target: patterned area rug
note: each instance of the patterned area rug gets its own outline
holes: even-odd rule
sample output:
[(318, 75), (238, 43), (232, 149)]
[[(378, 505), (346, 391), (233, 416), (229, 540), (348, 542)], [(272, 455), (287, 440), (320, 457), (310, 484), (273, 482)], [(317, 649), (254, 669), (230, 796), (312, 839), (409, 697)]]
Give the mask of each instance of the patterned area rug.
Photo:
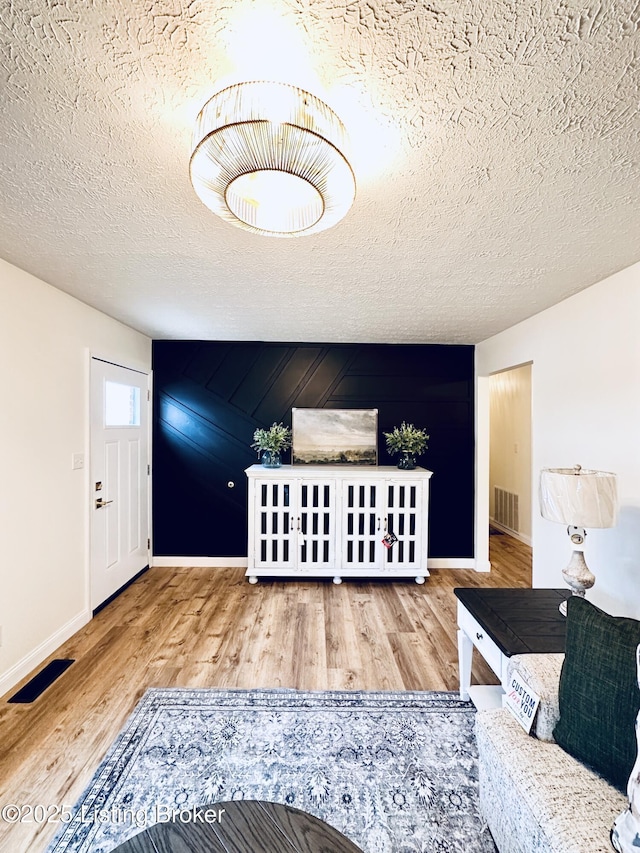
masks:
[(477, 755), (473, 731), (475, 713), (471, 704), (459, 701), (453, 693), (423, 692), (309, 692), (282, 690), (151, 689), (142, 698), (76, 806), (72, 818), (49, 847), (47, 853), (106, 853), (140, 830), (166, 817), (171, 811), (235, 799), (259, 799), (292, 805), (328, 822), (368, 853), (493, 853), (496, 849), (478, 810)]

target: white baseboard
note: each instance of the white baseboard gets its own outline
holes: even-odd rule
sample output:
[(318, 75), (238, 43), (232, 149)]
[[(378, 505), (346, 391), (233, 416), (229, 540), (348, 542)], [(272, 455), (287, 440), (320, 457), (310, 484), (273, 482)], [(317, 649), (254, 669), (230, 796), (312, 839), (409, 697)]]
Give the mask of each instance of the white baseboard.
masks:
[(91, 620), (92, 616), (91, 611), (87, 610), (77, 615), (48, 638), (6, 672), (0, 676), (0, 695), (4, 695), (36, 668), (58, 648)]
[(476, 560), (473, 558), (428, 558), (427, 565), (429, 569), (476, 569)]
[(531, 538), (520, 533), (512, 530), (495, 521), (494, 519), (490, 518), (490, 523), (491, 525), (505, 534), (510, 536), (522, 542), (532, 548), (532, 542)]
[(489, 572), (491, 569), (491, 563), (487, 560), (478, 560), (474, 558), (429, 558), (427, 564), (429, 569), (474, 570), (478, 572)]
[(154, 555), (151, 559), (151, 567), (165, 567), (188, 568), (194, 567), (213, 568), (247, 568), (248, 562), (247, 557), (216, 557), (194, 556), (190, 557), (178, 556), (160, 557)]
[[(154, 556), (151, 560), (151, 567), (166, 567), (187, 568), (192, 567), (215, 568), (247, 568), (248, 562), (247, 557), (213, 557), (195, 556), (191, 557), (177, 556), (163, 557)], [(487, 567), (478, 568), (478, 561), (473, 558), (428, 558), (427, 565), (429, 569), (474, 569), (478, 571), (489, 571), (490, 565), (487, 560)]]

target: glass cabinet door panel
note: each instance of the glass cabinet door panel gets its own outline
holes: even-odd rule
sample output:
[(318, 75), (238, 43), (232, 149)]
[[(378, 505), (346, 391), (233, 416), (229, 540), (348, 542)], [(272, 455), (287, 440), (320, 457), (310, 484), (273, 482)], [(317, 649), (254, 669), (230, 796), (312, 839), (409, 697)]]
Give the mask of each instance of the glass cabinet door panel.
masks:
[(385, 564), (391, 567), (398, 568), (416, 569), (420, 567), (421, 558), (419, 545), (422, 528), (422, 521), (419, 514), (421, 493), (421, 483), (402, 483), (393, 481), (387, 483), (387, 499), (386, 530), (396, 536), (397, 540), (386, 552)]
[(257, 566), (266, 567), (285, 567), (293, 565), (294, 551), (292, 544), (295, 534), (294, 513), (295, 507), (291, 506), (292, 489), (289, 482), (275, 481), (261, 481), (256, 488), (257, 537), (255, 558)]
[(335, 481), (305, 480), (299, 487), (297, 520), (299, 565), (299, 569), (306, 572), (315, 569), (330, 569), (335, 565), (335, 525), (336, 511), (335, 502), (336, 490)]
[(354, 569), (376, 568), (382, 565), (382, 518), (379, 506), (382, 491), (379, 484), (370, 482), (345, 481), (343, 485), (342, 506), (342, 564), (345, 570)]

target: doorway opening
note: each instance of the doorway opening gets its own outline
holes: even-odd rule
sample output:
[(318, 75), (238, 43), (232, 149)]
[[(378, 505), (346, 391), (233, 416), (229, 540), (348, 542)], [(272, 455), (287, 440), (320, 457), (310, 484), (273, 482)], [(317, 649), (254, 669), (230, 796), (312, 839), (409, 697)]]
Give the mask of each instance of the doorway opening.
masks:
[(532, 365), (528, 363), (489, 376), (489, 525), (490, 543), (497, 543), (493, 537), (508, 536), (531, 548), (532, 542), (532, 393), (531, 379)]

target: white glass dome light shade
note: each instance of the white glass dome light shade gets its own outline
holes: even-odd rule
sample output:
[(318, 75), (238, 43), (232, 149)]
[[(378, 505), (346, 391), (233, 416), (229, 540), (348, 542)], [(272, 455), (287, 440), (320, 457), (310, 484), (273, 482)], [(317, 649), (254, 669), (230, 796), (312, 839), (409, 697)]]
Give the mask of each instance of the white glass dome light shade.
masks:
[(200, 111), (194, 133), (190, 169), (192, 185), (202, 202), (223, 219), (247, 230), (266, 235), (283, 237), (313, 234), (333, 226), (346, 215), (355, 197), (355, 177), (343, 151), (347, 148), (347, 135), (343, 124), (334, 112), (316, 96), (288, 84), (264, 82), (250, 82), (230, 86), (213, 96)]
[(324, 212), (324, 204), (322, 196), (310, 182), (291, 173), (277, 170), (260, 170), (243, 174), (231, 182), (226, 189), (225, 198), (228, 208), (244, 224), (262, 232), (276, 232), (283, 234), (307, 231), (319, 222)]

